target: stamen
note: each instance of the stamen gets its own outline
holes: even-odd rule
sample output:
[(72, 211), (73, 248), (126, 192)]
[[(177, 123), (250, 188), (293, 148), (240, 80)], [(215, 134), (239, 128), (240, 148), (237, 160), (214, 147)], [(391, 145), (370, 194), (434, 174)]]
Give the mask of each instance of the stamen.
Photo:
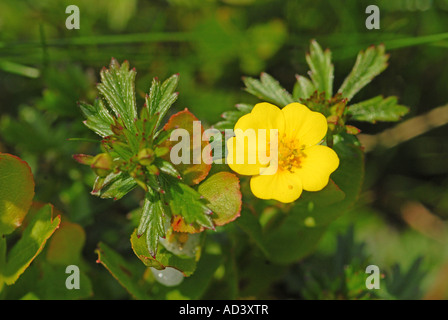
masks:
[[(279, 145), (279, 153), (278, 151), (279, 159), (279, 168), (283, 170), (287, 170), (293, 172), (297, 168), (301, 168), (301, 164), (302, 160), (305, 155), (303, 151), (305, 146), (300, 144), (299, 140), (288, 140), (284, 134), (281, 140), (280, 138)], [(287, 186), (291, 189), (293, 186)]]

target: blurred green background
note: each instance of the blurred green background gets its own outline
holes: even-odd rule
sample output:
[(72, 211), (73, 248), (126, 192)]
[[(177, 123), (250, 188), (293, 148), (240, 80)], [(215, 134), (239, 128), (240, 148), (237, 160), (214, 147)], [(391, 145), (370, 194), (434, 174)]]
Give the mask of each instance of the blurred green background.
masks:
[[(448, 103), (448, 0), (343, 1), (289, 0), (104, 0), (90, 1), (47, 0), (33, 1), (1, 0), (0, 5), (0, 151), (18, 155), (30, 164), (36, 180), (36, 200), (51, 202), (72, 221), (81, 224), (86, 230), (87, 240), (83, 251), (85, 260), (91, 265), (94, 298), (122, 298), (128, 295), (95, 261), (94, 249), (101, 240), (122, 251), (128, 250), (132, 227), (126, 214), (136, 207), (142, 195), (137, 192), (116, 203), (97, 199), (89, 194), (94, 176), (89, 169), (77, 164), (71, 156), (76, 153), (96, 154), (99, 144), (66, 140), (70, 138), (96, 138), (82, 123), (83, 119), (76, 102), (80, 100), (92, 102), (97, 95), (95, 87), (101, 68), (108, 65), (113, 56), (119, 61), (128, 60), (137, 70), (137, 89), (140, 105), (153, 77), (165, 78), (180, 72), (179, 99), (175, 106), (179, 111), (187, 107), (200, 119), (209, 124), (218, 123), (222, 112), (232, 109), (237, 102), (253, 103), (257, 100), (243, 91), (241, 77), (245, 75), (256, 76), (265, 70), (291, 91), (297, 74), (307, 74), (305, 56), (311, 39), (332, 50), (335, 67), (335, 87), (339, 87), (353, 65), (358, 51), (374, 44), (384, 43), (390, 56), (389, 67), (355, 97), (357, 102), (379, 94), (399, 96), (399, 103), (410, 107), (409, 119)], [(272, 298), (355, 298), (359, 282), (364, 286), (366, 259), (397, 280), (390, 285), (395, 298), (431, 298), (444, 299), (448, 297), (448, 254), (446, 221), (448, 217), (448, 129), (445, 124), (392, 148), (367, 153), (364, 190), (355, 208), (331, 226), (314, 255), (280, 272), (264, 267), (257, 276), (266, 278), (263, 285), (246, 286), (241, 282), (239, 297)], [(374, 3), (381, 9), (380, 30), (367, 30), (365, 8)], [(80, 8), (80, 30), (69, 30), (65, 27), (66, 7), (74, 3)], [(375, 134), (395, 125), (388, 123), (368, 124), (356, 123), (363, 133)], [(343, 286), (330, 276), (342, 271), (348, 279)]]

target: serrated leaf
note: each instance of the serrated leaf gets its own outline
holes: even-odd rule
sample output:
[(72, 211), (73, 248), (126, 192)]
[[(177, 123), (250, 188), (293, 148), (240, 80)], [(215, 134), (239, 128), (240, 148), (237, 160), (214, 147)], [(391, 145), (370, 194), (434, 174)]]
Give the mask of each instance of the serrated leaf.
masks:
[(280, 107), (283, 107), (292, 102), (294, 102), (289, 92), (280, 85), (278, 81), (268, 74), (263, 72), (260, 77), (260, 80), (255, 79), (250, 77), (244, 77), (243, 81), (246, 87), (245, 90), (250, 93), (262, 100), (273, 103)]
[(155, 162), (154, 162), (160, 171), (173, 177), (177, 179), (180, 179), (181, 177), (180, 173), (173, 164), (167, 161), (160, 159), (162, 158), (157, 158)]
[(331, 51), (328, 49), (323, 51), (320, 45), (313, 39), (310, 46), (310, 53), (306, 55), (306, 60), (310, 68), (310, 76), (315, 88), (320, 92), (325, 92), (326, 99), (330, 99), (333, 94), (333, 89), (334, 67), (331, 61)]
[(137, 231), (137, 236), (140, 237), (146, 232), (146, 242), (149, 252), (153, 258), (156, 256), (159, 240), (159, 238), (165, 236), (165, 228), (164, 223), (165, 219), (165, 215), (162, 201), (156, 196), (152, 196), (147, 194), (145, 198), (144, 204), (142, 210), (142, 214), (140, 222)]
[(157, 121), (155, 127), (157, 129), (161, 121), (166, 114), (173, 103), (177, 100), (178, 94), (174, 91), (177, 87), (179, 79), (179, 75), (175, 74), (166, 80), (162, 83), (156, 78), (153, 79), (152, 84), (150, 90), (150, 94), (146, 98), (146, 105), (148, 109), (150, 116), (157, 115)]
[(137, 117), (137, 113), (134, 84), (136, 73), (134, 69), (129, 70), (129, 64), (127, 61), (123, 62), (121, 66), (115, 59), (112, 59), (110, 64), (109, 69), (104, 68), (100, 73), (101, 78), (101, 82), (98, 86), (98, 90), (107, 101), (110, 107), (114, 112), (116, 117), (122, 119), (127, 129), (134, 131), (134, 121)]
[(236, 108), (243, 113), (246, 114), (251, 112), (254, 106), (255, 105), (249, 104), (240, 103), (235, 105)]
[(401, 119), (401, 117), (408, 113), (409, 109), (405, 106), (397, 104), (398, 102), (396, 97), (389, 97), (385, 98), (381, 96), (377, 96), (368, 100), (349, 106), (347, 113), (351, 116), (351, 120), (364, 121), (374, 123), (378, 121), (397, 121)]
[(34, 194), (34, 179), (30, 168), (26, 162), (15, 156), (8, 154), (0, 153), (0, 236), (9, 234), (21, 225), (31, 205)]
[(224, 120), (219, 122), (212, 126), (216, 129), (221, 130), (232, 129), (233, 130), (236, 123), (239, 119), (240, 118), (246, 114), (250, 113), (253, 108), (253, 105), (245, 105), (241, 104), (236, 106), (237, 110), (233, 110), (224, 112), (221, 116)]
[(349, 100), (366, 85), (372, 81), (372, 79), (378, 75), (387, 68), (389, 55), (385, 54), (385, 48), (383, 44), (378, 46), (372, 46), (364, 51), (359, 52), (354, 66), (351, 72), (346, 78), (338, 91), (345, 98)]
[(292, 96), (295, 101), (305, 100), (309, 98), (316, 90), (316, 88), (312, 82), (307, 78), (303, 76), (296, 75), (296, 82), (293, 89), (293, 93)]
[[(190, 224), (211, 229), (214, 229), (214, 225), (210, 216), (212, 212), (206, 205), (200, 193), (187, 185), (186, 184), (174, 181), (171, 181), (166, 184), (166, 197), (168, 200), (173, 216), (180, 216), (185, 224), (190, 225)], [(173, 227), (177, 231), (182, 231), (176, 223)]]
[(235, 121), (225, 120), (221, 121), (220, 121), (213, 125), (213, 129), (214, 128), (218, 130), (223, 131), (229, 129), (233, 130), (236, 123)]
[(111, 129), (111, 125), (115, 123), (113, 118), (107, 109), (104, 105), (101, 99), (96, 99), (93, 106), (80, 101), (79, 105), (82, 112), (86, 119), (83, 123), (90, 129), (102, 137), (110, 136), (114, 133)]
[(114, 173), (109, 174), (105, 179), (97, 177), (91, 194), (98, 196), (102, 198), (113, 198), (114, 200), (118, 200), (134, 189), (137, 185), (134, 179), (125, 172), (119, 172), (118, 174)]
[(1, 272), (0, 281), (4, 281), (8, 285), (15, 283), (20, 276), (35, 258), (42, 250), (47, 240), (54, 232), (58, 227), (60, 223), (60, 216), (53, 218), (53, 207), (50, 205), (45, 205), (34, 214), (29, 215), (30, 220), (23, 232), (22, 236), (12, 249), (8, 252), (5, 267)]
[(124, 161), (128, 161), (134, 156), (134, 152), (131, 149), (129, 145), (122, 142), (116, 141), (115, 141), (110, 145), (112, 145), (112, 149), (108, 150), (110, 155), (114, 159), (117, 157)]

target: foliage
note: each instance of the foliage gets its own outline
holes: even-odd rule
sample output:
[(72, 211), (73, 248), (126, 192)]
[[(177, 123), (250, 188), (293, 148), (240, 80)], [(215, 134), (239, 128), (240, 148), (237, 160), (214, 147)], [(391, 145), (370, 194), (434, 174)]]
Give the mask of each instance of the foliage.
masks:
[[(378, 1), (381, 12), (381, 30), (365, 30), (365, 1), (347, 1), (342, 7), (336, 2), (307, 0), (211, 1), (170, 0), (166, 1), (77, 1), (81, 14), (81, 30), (68, 30), (63, 26), (67, 1), (51, 0), (32, 4), (9, 0), (0, 3), (0, 198), (0, 270), (0, 298), (5, 299), (326, 299), (446, 299), (446, 219), (448, 215), (446, 126), (438, 127), (392, 148), (376, 149), (366, 154), (358, 140), (391, 127), (393, 122), (419, 115), (446, 103), (448, 72), (446, 61), (446, 1)], [(268, 101), (281, 107), (296, 100), (327, 116), (330, 130), (325, 143), (334, 148), (342, 161), (325, 190), (306, 193), (292, 206), (253, 198), (246, 178), (237, 176), (224, 165), (174, 166), (162, 152), (171, 147), (167, 138), (177, 125), (192, 133), (191, 121), (200, 120), (205, 131), (210, 125), (221, 130), (230, 128), (259, 101)], [(365, 291), (365, 268), (367, 264), (381, 267), (381, 290)], [(65, 267), (74, 264), (81, 268), (81, 290), (67, 290)], [(141, 146), (144, 119), (151, 123), (153, 141)], [(176, 275), (172, 267), (182, 269), (182, 283), (174, 285), (164, 282), (169, 275)], [(127, 159), (129, 166), (115, 163), (109, 168), (107, 159), (97, 154), (111, 154), (114, 159)], [(201, 143), (201, 151), (208, 145), (223, 142), (224, 136)], [(147, 162), (162, 173), (158, 176), (139, 161)], [(77, 159), (90, 165), (80, 166), (71, 155), (78, 154)]]

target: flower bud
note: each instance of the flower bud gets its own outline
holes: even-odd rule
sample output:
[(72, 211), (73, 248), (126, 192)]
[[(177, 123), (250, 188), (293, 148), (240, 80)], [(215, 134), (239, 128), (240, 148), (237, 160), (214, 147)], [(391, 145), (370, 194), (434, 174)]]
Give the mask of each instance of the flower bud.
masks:
[(92, 164), (91, 162), (91, 167), (94, 171), (99, 177), (106, 177), (112, 169), (112, 165), (113, 163), (112, 159), (108, 153), (103, 153), (96, 155), (93, 159)]
[(138, 160), (141, 165), (145, 166), (149, 166), (153, 162), (155, 155), (154, 157), (154, 152), (152, 149), (148, 148), (143, 148), (145, 149), (141, 149), (138, 154)]

